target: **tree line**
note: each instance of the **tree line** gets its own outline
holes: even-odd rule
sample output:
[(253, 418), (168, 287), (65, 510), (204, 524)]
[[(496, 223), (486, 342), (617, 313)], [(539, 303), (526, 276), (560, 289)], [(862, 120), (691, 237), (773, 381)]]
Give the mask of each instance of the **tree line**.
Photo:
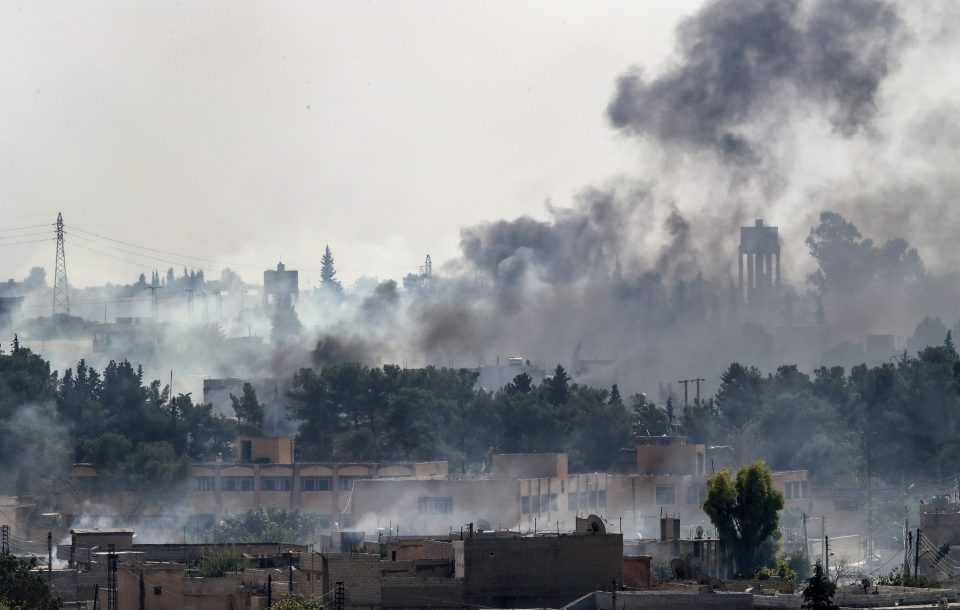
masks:
[[(351, 363), (301, 369), (292, 378), (290, 418), (298, 425), (297, 449), (300, 460), (449, 460), (452, 470), (477, 468), (497, 452), (567, 452), (572, 470), (604, 471), (615, 462), (619, 448), (632, 446), (634, 436), (685, 434), (692, 442), (734, 446), (741, 464), (763, 458), (773, 470), (807, 469), (817, 485), (854, 485), (861, 481), (868, 466), (873, 476), (895, 486), (912, 477), (934, 482), (952, 481), (960, 467), (960, 361), (949, 331), (942, 343), (877, 366), (820, 367), (811, 376), (788, 364), (767, 375), (754, 367), (733, 362), (723, 373), (716, 395), (678, 408), (669, 397), (661, 407), (639, 393), (625, 400), (616, 385), (609, 390), (575, 383), (560, 365), (540, 381), (522, 373), (500, 391), (476, 388), (476, 371), (432, 366), (411, 370), (394, 365), (372, 367)], [(0, 490), (25, 493), (48, 487), (73, 462), (87, 462), (99, 466), (103, 485), (137, 489), (164, 488), (188, 477), (190, 462), (232, 456), (235, 435), (262, 433), (264, 410), (251, 386), (233, 400), (236, 418), (214, 415), (211, 405), (195, 402), (189, 394), (174, 395), (159, 381), (145, 381), (142, 370), (126, 361), (111, 362), (100, 372), (82, 361), (61, 375), (50, 370), (49, 362), (14, 342), (9, 352), (0, 354), (0, 460), (13, 466), (0, 474)]]

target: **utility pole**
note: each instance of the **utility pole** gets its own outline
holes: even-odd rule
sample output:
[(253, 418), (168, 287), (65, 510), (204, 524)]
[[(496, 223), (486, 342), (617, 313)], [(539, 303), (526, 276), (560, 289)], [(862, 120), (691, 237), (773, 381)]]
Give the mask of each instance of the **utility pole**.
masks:
[(865, 432), (866, 452), (866, 475), (867, 497), (867, 535), (864, 546), (865, 555), (864, 562), (864, 566), (869, 570), (873, 555), (873, 547), (872, 530), (873, 520), (872, 485), (872, 469), (870, 431)]
[(824, 559), (825, 573), (829, 580), (829, 558), (830, 554), (829, 549), (829, 537), (824, 536)]
[(706, 380), (702, 378), (695, 378), (691, 379), (686, 379), (680, 380), (677, 382), (683, 384), (684, 390), (684, 407), (689, 407), (688, 392), (688, 387), (690, 383), (696, 383), (696, 402), (699, 403), (700, 401), (700, 383)]
[(824, 565), (826, 566), (828, 565), (827, 548), (826, 525), (826, 520), (825, 516), (821, 516), (821, 537), (822, 557)]
[(62, 214), (58, 213), (56, 224), (56, 256), (53, 295), (53, 305), (52, 312), (54, 316), (59, 313), (69, 315), (70, 311), (64, 247), (64, 235)]
[(921, 528), (918, 527), (916, 532), (915, 547), (914, 570), (914, 577), (916, 578), (918, 575), (918, 568), (920, 551), (921, 535)]
[(902, 573), (903, 571), (904, 576), (909, 577), (910, 573), (910, 569), (909, 554), (910, 548), (908, 544), (909, 525), (908, 520), (908, 509), (905, 505), (904, 512), (903, 539), (903, 548), (904, 556)]
[(807, 528), (807, 516), (805, 512), (802, 515), (802, 529), (804, 541), (804, 551), (808, 565), (810, 559), (809, 546)]
[(48, 578), (48, 584), (52, 579), (52, 551), (53, 547), (52, 536), (52, 532), (48, 532), (47, 536), (48, 558), (47, 572)]
[(682, 383), (684, 388), (684, 406), (687, 407), (688, 405), (688, 384), (693, 380), (687, 379), (679, 380), (678, 383)]

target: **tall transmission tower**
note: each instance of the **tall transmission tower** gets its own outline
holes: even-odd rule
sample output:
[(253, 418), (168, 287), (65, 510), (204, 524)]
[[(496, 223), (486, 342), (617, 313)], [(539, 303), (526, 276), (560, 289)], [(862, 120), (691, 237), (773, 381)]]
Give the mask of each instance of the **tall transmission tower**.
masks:
[(53, 294), (53, 306), (52, 311), (54, 315), (61, 313), (69, 315), (70, 311), (64, 247), (64, 235), (62, 214), (58, 213), (56, 225), (56, 261)]

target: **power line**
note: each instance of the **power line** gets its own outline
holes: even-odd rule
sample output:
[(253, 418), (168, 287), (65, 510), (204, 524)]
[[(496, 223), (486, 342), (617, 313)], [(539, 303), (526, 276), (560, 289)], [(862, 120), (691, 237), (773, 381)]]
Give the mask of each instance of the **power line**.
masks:
[(13, 227), (0, 228), (0, 232), (6, 232), (10, 231), (31, 229), (38, 228), (51, 228), (56, 226), (50, 223), (44, 223), (46, 224), (27, 225), (23, 226)]
[(0, 246), (8, 246), (37, 243), (53, 241), (55, 240), (55, 237), (51, 237), (49, 238), (24, 241), (14, 242), (0, 242)]
[(244, 267), (256, 269), (261, 269), (263, 265), (253, 265), (228, 262), (182, 254), (165, 250), (152, 248), (108, 237), (70, 225), (70, 229), (82, 233), (105, 240), (121, 244), (135, 248), (185, 259), (212, 263), (214, 264), (235, 267)]
[(0, 235), (0, 240), (7, 239), (11, 239), (29, 237), (34, 237), (40, 235), (49, 235), (51, 231), (32, 231), (34, 232), (21, 233), (17, 234), (5, 235)]
[[(67, 232), (67, 234), (76, 239), (79, 239), (105, 247), (133, 256), (178, 266), (183, 265), (199, 271), (201, 267), (181, 261), (166, 259), (128, 250), (107, 244), (100, 244), (94, 240), (72, 232)], [(109, 256), (105, 253), (94, 250), (92, 251)]]
[[(119, 261), (134, 265), (141, 269), (152, 267), (155, 267), (155, 264), (142, 261), (136, 261), (121, 257), (116, 256), (78, 243), (72, 243), (73, 246), (97, 254)], [(140, 256), (134, 253), (130, 253), (134, 256)], [(179, 265), (181, 263), (175, 263)]]

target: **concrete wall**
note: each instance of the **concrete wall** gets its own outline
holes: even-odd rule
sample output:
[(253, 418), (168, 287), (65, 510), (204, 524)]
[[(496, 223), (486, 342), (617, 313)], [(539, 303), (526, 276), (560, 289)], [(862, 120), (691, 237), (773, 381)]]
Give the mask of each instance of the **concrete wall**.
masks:
[(673, 445), (641, 445), (636, 448), (636, 474), (700, 475), (705, 473), (705, 445), (699, 445), (672, 444)]
[[(703, 588), (700, 592), (666, 592), (654, 591), (632, 592), (621, 591), (616, 593), (616, 610), (660, 610), (667, 607), (673, 610), (753, 610), (754, 595), (742, 593), (717, 593)], [(613, 594), (609, 592), (595, 592), (566, 606), (562, 610), (613, 610)]]
[(323, 554), (323, 565), (322, 574), (324, 595), (333, 595), (337, 582), (343, 582), (345, 605), (350, 608), (379, 606), (381, 602), (381, 583), (380, 556), (357, 553)]
[(494, 454), (492, 460), (492, 477), (497, 478), (568, 478), (568, 458), (566, 453), (543, 453), (541, 454)]
[[(446, 534), (452, 530), (459, 532), (462, 525), (486, 520), (493, 528), (514, 527), (520, 522), (519, 483), (515, 480), (505, 480), (383, 479), (355, 481), (352, 498), (352, 510), (356, 528), (372, 531), (377, 527), (386, 527), (391, 524), (400, 536), (419, 534)], [(420, 500), (427, 499), (448, 498), (452, 505), (440, 500)], [(440, 512), (440, 504), (445, 505), (442, 510), (450, 512)]]
[(503, 607), (517, 607), (512, 604), (540, 604), (557, 605), (566, 603), (590, 591), (606, 588), (623, 581), (622, 538), (619, 534), (595, 535), (590, 534), (531, 537), (476, 537), (454, 542), (457, 576), (463, 578), (465, 600), (469, 603), (490, 604)]
[(401, 608), (463, 608), (463, 590), (462, 583), (456, 580), (448, 578), (384, 578), (382, 582), (382, 609)]
[(450, 542), (432, 540), (421, 538), (408, 540), (393, 538), (388, 538), (383, 544), (386, 561), (401, 561), (431, 559), (447, 559), (451, 560), (454, 558), (453, 547)]
[(263, 460), (272, 464), (294, 464), (294, 446), (293, 439), (289, 437), (243, 436), (236, 439), (237, 460), (241, 458), (240, 449), (244, 442), (249, 442), (251, 449), (251, 461), (257, 461)]
[(630, 588), (641, 589), (649, 589), (651, 585), (651, 556), (623, 556), (623, 586)]
[[(167, 564), (141, 567), (126, 565), (122, 565), (117, 573), (117, 595), (118, 609), (139, 608), (139, 571), (143, 568), (145, 589), (145, 609), (150, 610), (175, 610), (186, 608), (197, 610), (246, 610), (248, 597), (239, 576), (235, 575), (221, 578), (185, 578), (183, 566)], [(101, 608), (107, 608), (106, 591), (101, 587), (99, 604)]]
[(922, 536), (932, 544), (936, 548), (943, 544), (954, 545), (960, 544), (960, 513), (921, 513), (921, 522)]

